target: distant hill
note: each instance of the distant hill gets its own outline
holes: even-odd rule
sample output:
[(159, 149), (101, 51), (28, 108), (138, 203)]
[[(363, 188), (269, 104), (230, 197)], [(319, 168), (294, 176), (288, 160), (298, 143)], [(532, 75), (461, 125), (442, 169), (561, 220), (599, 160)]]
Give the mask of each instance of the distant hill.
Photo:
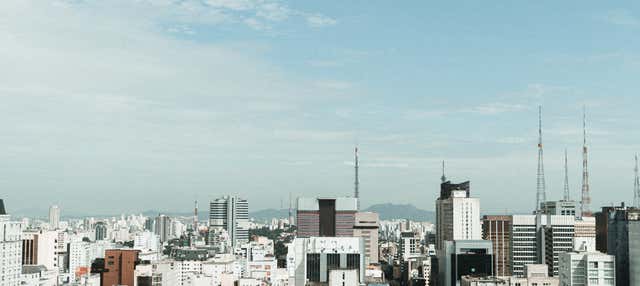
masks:
[[(435, 222), (435, 212), (420, 209), (410, 204), (400, 204), (386, 203), (384, 204), (380, 204), (372, 205), (364, 211), (369, 211), (378, 213), (381, 220), (398, 219), (409, 219), (415, 221), (428, 221)], [(265, 209), (252, 212), (248, 215), (258, 221), (269, 221), (274, 218), (288, 218), (288, 209)]]
[(379, 204), (373, 205), (365, 210), (368, 211), (375, 212), (379, 214), (381, 220), (398, 219), (409, 219), (415, 221), (426, 221), (435, 222), (435, 212), (419, 209), (413, 205), (409, 204), (400, 204), (386, 203), (384, 204)]

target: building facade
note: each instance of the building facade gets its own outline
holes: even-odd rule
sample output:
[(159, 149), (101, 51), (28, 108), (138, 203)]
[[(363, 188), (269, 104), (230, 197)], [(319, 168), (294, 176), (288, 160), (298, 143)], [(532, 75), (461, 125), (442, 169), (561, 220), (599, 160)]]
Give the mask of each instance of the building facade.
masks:
[(494, 264), (495, 274), (498, 276), (511, 276), (511, 238), (512, 216), (504, 215), (487, 215), (483, 217), (483, 239), (492, 241), (493, 245)]
[(379, 262), (379, 251), (378, 247), (379, 235), (379, 217), (377, 213), (369, 212), (359, 212), (355, 214), (355, 218), (353, 234), (354, 237), (361, 237), (364, 239), (365, 257), (365, 264), (374, 264)]
[(21, 251), (22, 243), (22, 226), (20, 222), (10, 221), (11, 217), (7, 213), (2, 199), (0, 199), (0, 286), (15, 286), (20, 285), (20, 281), (22, 266), (22, 255)]
[(248, 200), (233, 196), (226, 196), (210, 202), (209, 224), (211, 229), (223, 229), (228, 233), (232, 246), (234, 246), (239, 243), (243, 243), (248, 241), (249, 211)]
[(436, 224), (437, 230), (436, 247), (438, 250), (443, 249), (445, 241), (462, 240), (477, 240), (481, 239), (480, 212), (480, 203), (479, 199), (470, 197), (470, 182), (466, 182), (459, 184), (453, 184), (448, 181), (441, 183), (441, 189), (440, 196), (436, 202)]
[(616, 285), (615, 266), (615, 261), (613, 256), (597, 252), (567, 252), (560, 255), (560, 274), (559, 272), (560, 285), (565, 286), (591, 285), (604, 286), (612, 286)]
[(56, 205), (52, 205), (49, 209), (49, 224), (52, 230), (53, 229), (59, 229), (60, 217), (60, 208)]
[(355, 216), (358, 211), (357, 206), (357, 199), (344, 197), (337, 198), (298, 198), (297, 203), (297, 220), (296, 224), (298, 237), (352, 237), (354, 234)]

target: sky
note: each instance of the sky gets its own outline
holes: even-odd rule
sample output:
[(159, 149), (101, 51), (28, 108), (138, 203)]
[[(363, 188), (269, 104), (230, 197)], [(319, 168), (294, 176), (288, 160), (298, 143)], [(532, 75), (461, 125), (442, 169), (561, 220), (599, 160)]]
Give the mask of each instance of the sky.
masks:
[(634, 155), (639, 149), (640, 3), (633, 1), (470, 1), (439, 3), (425, 1), (124, 0), (104, 1), (62, 0), (54, 1), (6, 0), (0, 2), (0, 195), (11, 213), (45, 216), (49, 205), (59, 204), (63, 215), (91, 215), (152, 210), (189, 212), (197, 199), (205, 209), (208, 200), (232, 193), (249, 199), (250, 210), (287, 207), (289, 196), (347, 196), (353, 194), (353, 152), (356, 145), (360, 148), (360, 188), (363, 206), (389, 202), (410, 204), (432, 211), (439, 191), (442, 160), (446, 161), (446, 177), (455, 182), (471, 180), (472, 196), (480, 198), (483, 214), (528, 213), (535, 207), (538, 105), (542, 105), (547, 198), (561, 199), (563, 187), (563, 151), (568, 150), (570, 195), (578, 200), (581, 183), (582, 108), (586, 107), (592, 208), (633, 199)]

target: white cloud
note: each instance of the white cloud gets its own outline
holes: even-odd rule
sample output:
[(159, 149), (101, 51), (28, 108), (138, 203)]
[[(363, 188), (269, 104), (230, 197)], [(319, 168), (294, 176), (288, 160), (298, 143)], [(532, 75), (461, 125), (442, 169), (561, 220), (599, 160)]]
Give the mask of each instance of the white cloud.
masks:
[(316, 28), (319, 28), (328, 26), (332, 26), (337, 24), (337, 20), (334, 19), (320, 14), (310, 14), (312, 15), (307, 15), (306, 20), (309, 26)]
[(493, 103), (482, 104), (470, 109), (464, 111), (471, 113), (475, 113), (483, 115), (492, 115), (509, 112), (513, 112), (525, 110), (526, 106), (519, 104), (514, 104), (498, 102)]
[(615, 25), (636, 27), (640, 25), (640, 19), (634, 16), (630, 11), (626, 10), (612, 10), (614, 11), (609, 11), (605, 17), (605, 20), (610, 23)]

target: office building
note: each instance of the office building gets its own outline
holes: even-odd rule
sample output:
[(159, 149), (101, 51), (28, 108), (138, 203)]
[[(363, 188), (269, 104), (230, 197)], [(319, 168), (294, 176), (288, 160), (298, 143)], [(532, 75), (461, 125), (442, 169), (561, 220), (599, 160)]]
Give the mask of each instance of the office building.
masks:
[(139, 251), (137, 250), (115, 249), (105, 250), (104, 267), (104, 273), (102, 273), (102, 277), (101, 286), (126, 285), (134, 285), (134, 271), (137, 264)]
[(554, 215), (566, 215), (577, 216), (577, 202), (570, 200), (561, 200), (559, 201), (547, 201), (541, 203), (541, 209), (543, 212), (543, 214)]
[(556, 277), (548, 277), (548, 267), (544, 264), (530, 264), (525, 267), (525, 277), (503, 276), (492, 277), (468, 275), (462, 277), (460, 285), (463, 286), (559, 286), (559, 279)]
[(210, 202), (210, 220), (209, 218), (210, 231), (220, 229), (224, 229), (228, 234), (232, 246), (249, 241), (248, 240), (249, 212), (248, 201), (234, 196), (227, 196)]
[(480, 212), (480, 203), (479, 199), (470, 197), (470, 182), (466, 182), (459, 184), (453, 184), (448, 181), (444, 181), (441, 185), (440, 197), (436, 201), (436, 221), (437, 232), (436, 247), (438, 250), (443, 249), (445, 241), (464, 240), (481, 240)]
[(492, 241), (493, 245), (494, 267), (496, 276), (511, 276), (511, 238), (512, 216), (504, 215), (485, 215), (483, 218), (483, 239)]
[[(523, 277), (525, 274), (525, 265), (530, 264), (539, 264), (538, 238), (536, 223), (536, 215), (512, 215), (511, 250), (512, 276)], [(544, 247), (545, 261), (549, 268), (549, 275), (553, 276), (557, 275), (559, 254), (565, 252), (573, 250), (573, 243), (575, 220), (574, 216), (553, 216), (541, 215), (541, 222), (544, 229), (546, 239)]]
[(609, 253), (607, 248), (608, 244), (607, 237), (608, 239), (608, 234), (609, 218), (611, 214), (617, 211), (626, 212), (626, 207), (623, 201), (620, 206), (612, 206), (602, 207), (601, 211), (595, 214), (596, 224), (596, 250), (605, 253)]
[(289, 278), (289, 286), (320, 285), (326, 285), (329, 281), (330, 271), (335, 270), (357, 270), (357, 280), (359, 285), (364, 282), (364, 273), (365, 269), (364, 260), (364, 246), (363, 239), (359, 237), (311, 237), (309, 238), (295, 238), (293, 242), (288, 246), (287, 261), (287, 266)]
[(491, 241), (483, 240), (457, 240), (453, 241), (445, 241), (445, 245), (442, 251), (438, 256), (438, 260), (440, 264), (439, 269), (439, 281), (445, 286), (455, 286), (459, 284), (461, 277), (466, 275), (483, 276), (494, 276), (493, 265), (493, 246)]
[(420, 245), (420, 238), (417, 233), (410, 231), (400, 233), (400, 237), (397, 250), (398, 251), (397, 255), (398, 259), (406, 260), (410, 257), (417, 256), (421, 254)]
[(575, 224), (574, 243), (574, 250), (579, 251), (585, 251), (592, 252), (596, 251), (596, 217), (582, 217), (575, 220)]
[(105, 222), (97, 222), (95, 225), (95, 240), (98, 241), (107, 239), (107, 227)]
[(6, 211), (3, 200), (0, 198), (0, 286), (15, 286), (20, 285), (20, 279), (22, 267), (21, 260), (21, 251), (22, 241), (21, 237), (22, 233), (21, 229), (22, 229), (21, 223), (12, 221), (10, 216)]
[(56, 231), (44, 230), (29, 230), (23, 232), (22, 239), (22, 265), (41, 265), (45, 267), (49, 270), (51, 270), (58, 267), (58, 264), (56, 252), (56, 242), (58, 235)]
[(297, 204), (298, 208), (297, 213), (297, 233), (298, 237), (351, 237), (354, 235), (355, 215), (358, 211), (357, 206), (357, 199), (344, 197), (337, 198), (298, 198)]
[(607, 247), (607, 254), (611, 255), (615, 258), (617, 286), (626, 285), (640, 285), (640, 209), (623, 207), (618, 209), (608, 209), (607, 233), (606, 237)]
[(560, 255), (560, 271), (559, 273), (560, 285), (565, 286), (591, 285), (604, 286), (612, 286), (616, 285), (615, 266), (615, 261), (613, 256), (597, 252), (567, 252)]
[(355, 214), (355, 220), (353, 234), (354, 237), (361, 237), (364, 239), (365, 259), (365, 263), (366, 265), (379, 263), (378, 239), (379, 233), (379, 217), (377, 213), (369, 212), (359, 212)]
[(172, 222), (171, 224), (172, 218), (165, 215), (160, 215), (155, 218), (154, 229), (154, 233), (159, 237), (161, 242), (165, 242), (172, 238), (171, 233), (172, 233), (171, 228)]
[(51, 205), (49, 209), (49, 224), (51, 229), (59, 229), (60, 217), (60, 208), (56, 205)]

